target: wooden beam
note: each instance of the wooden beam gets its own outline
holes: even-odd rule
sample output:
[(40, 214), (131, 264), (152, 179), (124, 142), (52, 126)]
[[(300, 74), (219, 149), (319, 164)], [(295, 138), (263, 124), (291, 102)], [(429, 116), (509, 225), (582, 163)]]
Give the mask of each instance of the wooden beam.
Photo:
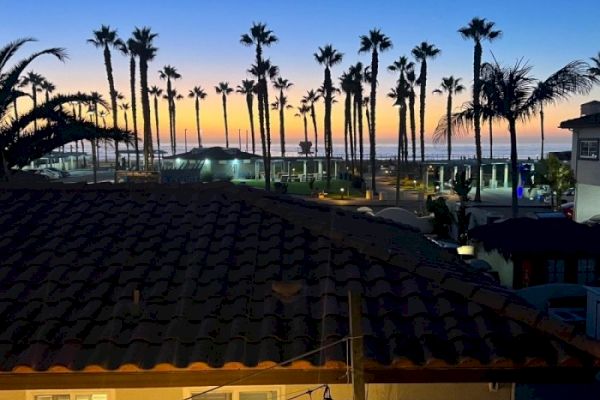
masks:
[(364, 356), (363, 335), (361, 320), (362, 322), (362, 303), (360, 293), (348, 292), (349, 305), (351, 346), (351, 362), (352, 370), (353, 400), (365, 400)]

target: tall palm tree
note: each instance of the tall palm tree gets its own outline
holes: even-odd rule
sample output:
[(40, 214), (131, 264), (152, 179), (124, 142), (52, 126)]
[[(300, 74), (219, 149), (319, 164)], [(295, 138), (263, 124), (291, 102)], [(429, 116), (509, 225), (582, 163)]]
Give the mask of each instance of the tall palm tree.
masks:
[(375, 178), (376, 172), (376, 151), (375, 147), (376, 143), (376, 107), (377, 81), (379, 61), (379, 52), (383, 52), (392, 48), (392, 43), (390, 39), (378, 29), (369, 30), (369, 35), (364, 35), (360, 37), (361, 43), (359, 53), (367, 52), (371, 52), (371, 75), (370, 84), (371, 88), (370, 93), (371, 120), (369, 125), (370, 147), (371, 179), (371, 189), (376, 193), (376, 182)]
[(412, 53), (416, 60), (420, 62), (420, 74), (418, 78), (418, 83), (420, 87), (420, 134), (421, 156), (421, 161), (425, 162), (425, 143), (424, 139), (425, 133), (424, 134), (425, 126), (425, 108), (426, 94), (427, 72), (427, 60), (435, 58), (441, 51), (432, 44), (423, 41), (421, 44), (413, 48)]
[(207, 94), (200, 86), (196, 86), (188, 92), (188, 97), (195, 99), (195, 107), (196, 125), (197, 131), (198, 147), (202, 147), (201, 131), (200, 126), (200, 100), (207, 98)]
[(452, 139), (452, 122), (451, 124), (452, 116), (452, 104), (453, 96), (461, 93), (466, 89), (460, 82), (462, 78), (456, 78), (452, 76), (442, 78), (439, 90), (435, 88), (434, 93), (439, 94), (447, 93), (446, 122), (445, 137), (447, 144), (447, 151), (448, 161), (451, 161)]
[[(110, 47), (120, 50), (125, 44), (118, 36), (116, 30), (111, 30), (110, 26), (102, 25), (100, 29), (93, 31), (93, 37), (86, 41), (97, 48), (103, 49), (104, 62), (109, 86), (109, 94), (111, 102), (111, 108), (113, 123), (113, 128), (117, 129), (118, 125), (118, 119), (117, 94), (115, 88)], [(115, 155), (117, 162), (115, 165), (118, 170), (118, 158), (119, 160), (118, 144), (115, 142)]]
[(168, 106), (169, 124), (171, 151), (174, 155), (176, 151), (176, 140), (175, 123), (173, 113), (174, 102), (173, 93), (172, 81), (181, 78), (181, 76), (175, 67), (168, 65), (164, 65), (163, 69), (159, 70), (159, 78), (167, 81), (166, 91)]
[(241, 85), (237, 86), (236, 92), (245, 95), (246, 102), (248, 111), (252, 143), (252, 153), (256, 154), (255, 136), (254, 121), (253, 102), (254, 98), (254, 94), (257, 88), (254, 80), (244, 79), (246, 80), (242, 80)]
[[(118, 106), (123, 111), (123, 115), (125, 131), (128, 131), (128, 111), (130, 110), (130, 106), (128, 102), (124, 102)], [(127, 167), (129, 167), (130, 163), (129, 143), (126, 144), (127, 156)]]
[(476, 161), (475, 182), (476, 192), (474, 201), (481, 202), (481, 186), (480, 177), (482, 153), (481, 146), (481, 127), (480, 123), (481, 117), (481, 85), (482, 46), (481, 43), (486, 40), (490, 42), (500, 37), (502, 33), (500, 30), (494, 30), (495, 23), (484, 18), (479, 18), (475, 17), (469, 22), (467, 26), (460, 28), (458, 31), (464, 39), (470, 40), (474, 40), (473, 83), (473, 95), (472, 99), (474, 115), (473, 116), (475, 142), (476, 146)]
[[(339, 79), (340, 81), (340, 88), (345, 95), (344, 108), (344, 138), (345, 160), (346, 167), (351, 159), (353, 160), (352, 120), (352, 95), (354, 88), (354, 80), (350, 70), (350, 72), (344, 72)], [(350, 147), (350, 159), (349, 156), (349, 145)], [(352, 165), (352, 170), (354, 170), (354, 165)]]
[(406, 124), (406, 101), (409, 97), (411, 88), (408, 82), (407, 77), (408, 72), (412, 71), (414, 67), (414, 63), (410, 62), (407, 56), (401, 56), (388, 67), (389, 71), (398, 73), (397, 86), (387, 95), (396, 100), (395, 104), (399, 109), (399, 117), (400, 125), (399, 129), (401, 134), (403, 153), (403, 160), (407, 162), (408, 156), (408, 144)]
[(159, 168), (161, 167), (160, 140), (159, 119), (158, 99), (163, 95), (163, 90), (158, 87), (154, 85), (149, 89), (149, 95), (153, 96), (154, 109), (155, 119), (156, 139), (157, 145), (157, 154), (158, 158)]
[(144, 166), (146, 170), (149, 170), (153, 161), (154, 151), (153, 153), (152, 138), (151, 119), (150, 112), (148, 78), (148, 63), (154, 59), (158, 50), (154, 45), (153, 41), (159, 35), (151, 32), (150, 28), (146, 27), (140, 28), (136, 27), (132, 34), (134, 43), (133, 49), (139, 59), (140, 81), (140, 87), (142, 108), (142, 112), (144, 132)]
[(589, 69), (588, 68), (588, 72), (597, 82), (600, 78), (600, 52), (597, 53), (599, 54), (595, 57), (591, 57), (590, 59), (592, 63)]
[(332, 137), (331, 118), (331, 112), (333, 97), (333, 86), (331, 76), (331, 68), (336, 65), (342, 62), (343, 54), (339, 52), (330, 45), (326, 45), (323, 47), (319, 47), (318, 52), (314, 54), (315, 59), (319, 64), (324, 66), (324, 80), (323, 84), (325, 109), (324, 122), (325, 153), (326, 157), (327, 173), (326, 186), (326, 190), (330, 192), (331, 178)]
[(288, 80), (281, 77), (279, 77), (273, 81), (274, 88), (279, 90), (279, 95), (278, 99), (280, 100), (278, 104), (280, 128), (280, 137), (281, 153), (282, 157), (285, 157), (285, 112), (285, 104), (282, 103), (282, 100), (285, 99), (284, 90), (289, 90), (294, 84)]
[(406, 82), (403, 78), (401, 73), (401, 79), (399, 79), (395, 88), (392, 88), (387, 96), (395, 100), (394, 106), (398, 108), (399, 114), (398, 140), (396, 168), (395, 202), (397, 207), (399, 206), (400, 194), (400, 162), (407, 159), (406, 118), (406, 108), (407, 88), (408, 86)]
[(310, 107), (310, 114), (313, 126), (314, 135), (315, 143), (314, 142), (315, 148), (315, 157), (318, 156), (318, 132), (316, 114), (315, 107), (315, 103), (322, 97), (315, 90), (311, 89), (307, 91), (307, 93), (302, 99), (302, 103)]
[[(552, 90), (537, 91), (537, 80), (531, 76), (531, 67), (519, 61), (512, 67), (503, 67), (496, 62), (482, 65), (482, 80), (485, 84), (484, 90), (488, 96), (490, 108), (495, 119), (507, 121), (509, 129), (511, 148), (512, 211), (513, 218), (518, 216), (518, 200), (517, 193), (519, 177), (517, 159), (517, 122), (527, 120), (537, 112), (541, 103), (551, 103), (565, 99), (574, 94), (587, 94), (591, 89), (595, 80), (588, 74), (588, 65), (580, 60), (568, 64), (543, 82)], [(453, 122), (455, 126), (464, 128), (472, 123), (474, 118), (474, 109), (470, 110), (466, 110), (453, 116)]]
[[(176, 120), (177, 122), (176, 115), (176, 105), (177, 101), (184, 99), (184, 96), (178, 93), (176, 89), (173, 89), (173, 92), (171, 93), (172, 105), (173, 111), (172, 109), (173, 126), (173, 130), (175, 133), (176, 129)], [(186, 136), (187, 134), (187, 129), (186, 131)], [(187, 144), (187, 138), (186, 140), (185, 138), (186, 142)], [(187, 146), (186, 144), (186, 148), (187, 150)], [(176, 141), (175, 144), (176, 146)]]
[[(360, 178), (363, 179), (364, 169), (364, 162), (363, 117), (362, 109), (363, 107), (363, 83), (365, 80), (365, 71), (362, 63), (359, 62), (351, 66), (349, 71), (352, 76), (354, 83), (354, 113), (355, 127), (358, 132), (358, 146), (355, 144), (355, 152), (357, 147), (358, 147), (359, 157), (358, 169)], [(370, 122), (368, 122), (368, 126), (370, 126)], [(356, 136), (354, 141), (356, 142)]]
[[(42, 86), (45, 80), (43, 76), (32, 71), (29, 71), (20, 81), (20, 87), (31, 86), (31, 97), (33, 104), (34, 110), (37, 106), (37, 93), (42, 91), (41, 85)], [(34, 131), (38, 131), (37, 119), (33, 120)]]
[(54, 92), (56, 88), (55, 85), (46, 79), (44, 79), (40, 86), (41, 88), (45, 93), (45, 100), (47, 103), (50, 99), (50, 94)]
[[(126, 44), (118, 48), (122, 54), (130, 57), (129, 68), (131, 112), (132, 116), (133, 132), (135, 136), (134, 148), (136, 160), (136, 170), (139, 170), (140, 166), (139, 145), (139, 138), (137, 122), (137, 111), (136, 88), (136, 60), (137, 54), (136, 50), (137, 42), (132, 38), (127, 40)], [(128, 166), (129, 164), (129, 153), (128, 155)]]
[(412, 147), (412, 161), (415, 162), (416, 160), (416, 129), (415, 106), (415, 102), (416, 98), (415, 87), (417, 83), (416, 75), (413, 63), (413, 68), (408, 69), (406, 75), (406, 79), (408, 86), (409, 93), (408, 94), (408, 106), (410, 118), (411, 139)]
[(215, 90), (217, 94), (221, 94), (222, 98), (223, 115), (224, 119), (225, 132), (225, 136), (226, 148), (230, 147), (229, 146), (228, 128), (227, 107), (227, 96), (234, 91), (230, 86), (228, 82), (220, 82), (216, 87), (215, 85)]
[[(88, 112), (90, 115), (90, 119), (94, 118), (93, 122), (97, 129), (99, 127), (99, 107), (104, 104), (104, 100), (102, 95), (97, 92), (91, 92), (89, 101)], [(99, 161), (99, 147), (98, 140), (92, 139), (90, 142), (92, 154), (93, 178), (93, 183), (97, 183), (97, 172)]]
[[(308, 104), (302, 103), (301, 102), (301, 106), (297, 107), (297, 112), (295, 116), (304, 118), (303, 119), (304, 133), (304, 139), (305, 143), (308, 143), (308, 133), (307, 118), (306, 114), (310, 112), (310, 107)], [(306, 158), (308, 158), (308, 150), (305, 155)]]
[(257, 91), (259, 118), (259, 124), (261, 136), (263, 143), (263, 160), (265, 172), (265, 190), (270, 191), (270, 123), (267, 78), (271, 65), (266, 65), (264, 61), (263, 52), (263, 47), (269, 47), (278, 41), (278, 39), (271, 30), (267, 28), (266, 24), (260, 23), (255, 23), (251, 26), (249, 33), (241, 34), (240, 43), (246, 46), (255, 46), (255, 63), (250, 71), (254, 73), (257, 79)]

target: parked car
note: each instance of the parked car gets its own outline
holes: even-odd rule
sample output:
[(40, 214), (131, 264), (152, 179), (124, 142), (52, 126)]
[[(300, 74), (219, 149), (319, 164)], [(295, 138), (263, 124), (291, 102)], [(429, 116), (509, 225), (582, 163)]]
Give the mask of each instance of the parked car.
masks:
[(45, 176), (52, 180), (56, 179), (60, 179), (63, 177), (61, 173), (57, 171), (52, 170), (48, 168), (44, 168), (37, 170), (37, 174)]
[(48, 167), (47, 169), (59, 174), (60, 176), (64, 178), (64, 177), (68, 177), (70, 174), (66, 171), (61, 170), (53, 167)]
[(589, 220), (584, 221), (585, 224), (592, 225), (596, 225), (600, 224), (600, 214), (596, 215), (595, 215), (588, 219)]

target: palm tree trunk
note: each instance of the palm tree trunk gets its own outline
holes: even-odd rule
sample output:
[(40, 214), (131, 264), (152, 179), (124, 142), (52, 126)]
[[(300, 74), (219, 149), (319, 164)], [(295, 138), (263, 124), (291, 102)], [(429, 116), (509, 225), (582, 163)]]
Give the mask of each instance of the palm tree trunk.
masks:
[(404, 97), (402, 100), (402, 106), (400, 110), (400, 123), (402, 134), (403, 141), (404, 161), (408, 163), (408, 146), (407, 123), (407, 113), (406, 100)]
[[(363, 108), (362, 101), (363, 101), (362, 94), (362, 90), (357, 91), (357, 96), (356, 101), (358, 105), (358, 132), (359, 138), (358, 136), (359, 144), (358, 142), (359, 148), (359, 174), (362, 181), (364, 172), (364, 149), (363, 126), (363, 117), (362, 106)], [(368, 110), (367, 108), (367, 125), (370, 126)]]
[(511, 143), (511, 167), (512, 197), (511, 195), (512, 203), (512, 217), (517, 219), (518, 215), (518, 195), (517, 191), (518, 187), (518, 173), (517, 158), (516, 121), (513, 119), (509, 119), (510, 145)]
[[(90, 144), (91, 144), (92, 157), (93, 173), (93, 183), (96, 184), (97, 182), (97, 171), (98, 167), (97, 160), (97, 147), (96, 145), (97, 139), (92, 139)], [(98, 127), (98, 117), (97, 104), (94, 104), (94, 108), (95, 110), (94, 114), (95, 118), (95, 126)]]
[[(129, 144), (130, 143), (126, 142), (127, 156), (127, 162), (126, 169), (128, 169), (130, 165), (130, 161)], [(124, 119), (125, 131), (128, 131), (128, 118), (127, 113), (128, 112), (124, 111)]]
[(315, 157), (319, 156), (318, 155), (318, 136), (317, 123), (314, 102), (311, 102), (311, 117), (313, 126), (315, 142)]
[[(33, 108), (34, 110), (37, 106), (37, 87), (34, 85), (32, 85), (32, 96)], [(37, 130), (37, 119), (34, 119), (33, 122), (34, 128), (34, 132), (38, 131)]]
[(259, 125), (261, 138), (262, 151), (263, 161), (263, 165), (265, 172), (265, 190), (270, 192), (270, 170), (269, 159), (267, 149), (267, 140), (265, 127), (264, 114), (264, 100), (262, 84), (262, 80), (259, 79), (259, 88), (257, 96), (258, 100), (259, 121)]
[(140, 170), (139, 144), (139, 140), (137, 122), (137, 113), (135, 84), (136, 68), (136, 64), (135, 57), (132, 55), (130, 58), (130, 77), (131, 99), (131, 104), (133, 127), (135, 137), (134, 148), (136, 155), (136, 170)]
[(255, 140), (254, 118), (253, 111), (253, 97), (252, 93), (250, 93), (246, 95), (246, 101), (248, 110), (250, 126), (252, 139), (252, 153), (256, 155)]
[[(270, 112), (268, 92), (268, 87), (266, 79), (263, 76), (263, 93), (264, 109), (263, 111), (265, 115), (265, 123), (267, 142), (267, 148), (269, 163), (270, 164), (271, 160), (271, 142), (270, 119)], [(270, 165), (269, 166), (270, 171)]]
[(13, 105), (15, 120), (16, 122), (19, 118), (19, 116), (17, 106), (17, 99), (16, 96), (13, 100)]
[(480, 175), (482, 158), (481, 143), (480, 109), (480, 101), (481, 81), (480, 77), (482, 52), (481, 44), (476, 40), (474, 51), (474, 63), (473, 67), (474, 77), (473, 95), (474, 127), (474, 132), (476, 148), (476, 159), (475, 182), (476, 191), (474, 201), (479, 203), (481, 200), (481, 184), (480, 180), (481, 174)]
[(199, 100), (198, 96), (196, 96), (195, 101), (196, 122), (197, 132), (198, 146), (202, 148), (202, 145), (200, 133), (200, 117)]
[(543, 105), (544, 104), (540, 103), (540, 113), (541, 133), (541, 150), (540, 159), (543, 160), (544, 158), (544, 139), (545, 141), (544, 132), (544, 114)]
[(356, 98), (356, 94), (353, 94), (353, 113), (352, 117), (353, 121), (352, 144), (352, 174), (354, 175), (356, 172), (356, 161), (357, 141), (357, 122), (358, 116), (356, 111), (360, 109), (357, 103)]
[[(448, 162), (452, 161), (451, 160), (452, 138), (452, 126), (451, 122), (452, 112), (452, 94), (450, 93), (448, 94), (447, 105), (447, 143), (448, 149), (447, 147)], [(443, 185), (443, 181), (441, 184)]]
[[(304, 132), (304, 136), (305, 142), (308, 142), (308, 129), (307, 122), (306, 113), (303, 114)], [(308, 152), (306, 152), (305, 157), (308, 158)]]
[(376, 187), (376, 115), (376, 93), (378, 69), (378, 53), (376, 47), (373, 47), (372, 56), (372, 61), (371, 65), (372, 69), (371, 92), (370, 103), (371, 101), (370, 142), (370, 152), (371, 174), (371, 188), (374, 194), (377, 192)]
[(493, 160), (493, 130), (492, 132), (493, 126), (492, 128), (493, 122), (491, 116), (488, 120), (489, 128), (489, 135), (490, 153), (490, 160)]
[(149, 170), (153, 161), (153, 148), (152, 143), (151, 122), (148, 89), (148, 82), (147, 77), (148, 67), (147, 60), (140, 58), (140, 75), (141, 97), (144, 132), (144, 166), (145, 170)]
[(284, 113), (284, 109), (285, 107), (283, 103), (283, 89), (280, 89), (280, 102), (279, 106), (280, 128), (280, 134), (281, 156), (285, 158), (285, 134)]
[(225, 136), (226, 148), (230, 147), (229, 146), (228, 131), (227, 108), (227, 102), (225, 93), (223, 93), (222, 96), (222, 102), (224, 121), (225, 132)]
[(155, 119), (156, 133), (158, 158), (159, 170), (161, 167), (161, 162), (160, 143), (159, 122), (158, 100), (158, 99), (157, 95), (154, 95), (154, 103)]
[(325, 145), (326, 167), (327, 171), (326, 186), (326, 191), (330, 193), (331, 175), (331, 119), (332, 97), (332, 85), (330, 69), (327, 66), (324, 73), (325, 104), (324, 127)]
[(412, 158), (413, 162), (416, 162), (416, 130), (415, 107), (415, 96), (411, 88), (411, 94), (409, 95), (410, 121), (411, 130), (412, 152)]
[(424, 132), (425, 112), (426, 90), (426, 82), (427, 68), (427, 64), (425, 59), (422, 60), (419, 80), (420, 88), (420, 132), (421, 162), (425, 162), (425, 151)]
[(345, 107), (344, 111), (345, 127), (344, 143), (345, 149), (345, 164), (347, 168), (349, 161), (349, 140), (351, 148), (351, 143), (352, 123), (351, 119), (352, 115), (351, 114), (352, 101), (351, 97), (350, 92), (346, 92)]
[[(118, 116), (117, 99), (117, 95), (115, 89), (114, 81), (112, 64), (111, 59), (111, 54), (107, 44), (104, 48), (104, 59), (107, 75), (109, 86), (109, 92), (111, 100), (112, 115), (113, 123), (113, 128), (118, 130)], [(119, 142), (115, 140), (114, 144), (115, 148), (115, 169), (118, 170), (119, 150), (118, 143)]]

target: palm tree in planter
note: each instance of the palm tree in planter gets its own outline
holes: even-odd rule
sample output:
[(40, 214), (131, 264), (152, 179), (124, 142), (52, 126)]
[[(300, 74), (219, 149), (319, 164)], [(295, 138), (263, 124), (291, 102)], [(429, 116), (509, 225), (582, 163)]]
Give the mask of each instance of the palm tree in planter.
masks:
[(290, 89), (294, 84), (288, 80), (281, 77), (277, 77), (273, 82), (274, 88), (279, 90), (279, 100), (277, 110), (279, 110), (280, 134), (281, 156), (285, 158), (285, 115), (284, 110), (285, 112), (286, 105), (282, 103), (282, 100), (285, 99), (284, 92)]
[(481, 189), (480, 174), (482, 154), (481, 147), (481, 128), (480, 124), (481, 110), (481, 91), (482, 85), (481, 76), (482, 54), (482, 41), (492, 41), (500, 37), (502, 33), (500, 30), (494, 30), (495, 23), (484, 18), (473, 18), (466, 26), (459, 29), (458, 31), (464, 39), (470, 39), (474, 41), (473, 76), (473, 95), (472, 99), (474, 115), (473, 116), (475, 142), (476, 144), (476, 155), (477, 161), (475, 175), (475, 182), (476, 192), (474, 201), (481, 202)]
[(411, 50), (416, 60), (420, 62), (420, 74), (418, 78), (418, 83), (420, 87), (420, 134), (421, 156), (421, 161), (425, 162), (425, 143), (424, 139), (425, 135), (424, 131), (425, 129), (425, 116), (426, 94), (427, 72), (427, 60), (435, 58), (440, 54), (441, 50), (437, 49), (435, 45), (423, 42)]
[(149, 93), (153, 98), (154, 109), (155, 125), (156, 132), (157, 150), (157, 154), (159, 166), (160, 169), (161, 163), (160, 137), (159, 122), (159, 118), (158, 99), (163, 95), (163, 90), (155, 85), (154, 85), (149, 89)]
[(319, 47), (318, 52), (314, 54), (315, 59), (319, 64), (324, 66), (324, 82), (323, 82), (325, 111), (324, 122), (325, 151), (327, 168), (326, 191), (330, 192), (331, 174), (332, 140), (331, 115), (331, 111), (333, 99), (333, 85), (331, 77), (331, 68), (336, 65), (342, 62), (343, 54), (339, 52), (330, 45), (327, 45), (323, 47)]
[[(19, 87), (31, 86), (31, 97), (33, 104), (33, 108), (35, 109), (38, 103), (37, 98), (37, 93), (42, 92), (42, 86), (45, 80), (43, 76), (32, 71), (29, 71), (20, 81)], [(34, 131), (38, 131), (38, 123), (37, 119), (33, 121)]]
[(256, 155), (256, 145), (254, 123), (254, 114), (253, 107), (254, 95), (257, 89), (256, 86), (255, 81), (246, 79), (247, 80), (242, 80), (241, 85), (238, 85), (235, 92), (245, 95), (245, 98), (247, 106), (251, 133), (252, 147), (252, 153)]
[(371, 179), (371, 189), (376, 193), (376, 182), (375, 178), (376, 172), (376, 151), (375, 147), (376, 143), (376, 107), (377, 81), (379, 61), (379, 53), (386, 51), (392, 48), (392, 43), (390, 39), (378, 29), (369, 30), (369, 35), (364, 35), (360, 37), (361, 43), (359, 53), (367, 52), (371, 52), (371, 62), (370, 97), (371, 119), (369, 127), (370, 147)]
[(315, 104), (321, 97), (316, 90), (311, 89), (308, 90), (306, 95), (302, 97), (301, 103), (310, 107), (310, 116), (312, 121), (314, 134), (315, 144), (314, 142), (315, 148), (315, 158), (318, 154), (318, 132), (316, 114), (315, 108)]
[(175, 154), (176, 150), (176, 141), (175, 123), (173, 113), (174, 103), (174, 99), (172, 95), (173, 91), (172, 81), (175, 80), (180, 79), (181, 77), (176, 68), (170, 65), (167, 65), (163, 67), (163, 69), (159, 70), (159, 75), (160, 79), (166, 80), (167, 84), (166, 91), (168, 107), (170, 139), (171, 149), (172, 154)]
[(148, 63), (154, 59), (158, 50), (154, 45), (153, 41), (158, 35), (151, 32), (150, 28), (145, 27), (143, 28), (135, 28), (133, 35), (134, 46), (132, 48), (135, 52), (139, 60), (141, 101), (144, 131), (144, 165), (146, 170), (149, 170), (153, 161), (153, 154), (151, 120), (149, 98), (148, 75)]
[(221, 94), (222, 100), (223, 113), (225, 133), (225, 138), (226, 148), (230, 147), (229, 146), (228, 128), (227, 107), (227, 96), (234, 91), (233, 88), (230, 87), (228, 82), (220, 82), (216, 87), (215, 85), (215, 90), (217, 94)]
[[(593, 78), (588, 74), (587, 65), (579, 61), (567, 64), (543, 83), (553, 90), (537, 91), (537, 82), (531, 75), (531, 67), (519, 61), (512, 67), (503, 67), (496, 62), (492, 64), (483, 64), (482, 69), (482, 77), (486, 84), (486, 93), (489, 97), (489, 104), (495, 118), (507, 121), (509, 129), (511, 148), (512, 199), (512, 217), (518, 217), (518, 199), (517, 192), (518, 186), (517, 143), (517, 122), (528, 119), (538, 111), (541, 103), (555, 102), (566, 98), (574, 94), (585, 94), (590, 91), (594, 82)], [(466, 122), (462, 121), (463, 127)]]
[[(303, 118), (304, 134), (304, 142), (308, 144), (308, 132), (307, 119), (307, 115), (310, 111), (310, 107), (306, 104), (301, 104), (301, 106), (297, 107), (297, 112), (294, 116)], [(307, 146), (305, 157), (308, 158), (308, 148)]]
[(201, 86), (196, 86), (188, 92), (188, 98), (194, 98), (195, 102), (195, 111), (196, 123), (197, 133), (198, 147), (202, 147), (201, 131), (200, 126), (200, 100), (207, 98), (207, 93), (203, 90)]
[[(87, 42), (98, 48), (103, 50), (103, 54), (109, 88), (109, 93), (111, 104), (111, 108), (113, 123), (113, 128), (118, 129), (118, 118), (117, 93), (115, 89), (111, 53), (110, 49), (113, 48), (118, 50), (123, 48), (125, 44), (118, 36), (116, 30), (111, 30), (110, 26), (102, 25), (100, 29), (93, 32), (93, 37), (87, 40)], [(115, 155), (117, 162), (119, 158), (118, 149), (118, 144), (115, 144)], [(118, 161), (116, 164), (118, 170)]]
[(447, 93), (446, 120), (445, 129), (438, 124), (438, 128), (436, 128), (436, 133), (440, 131), (444, 131), (445, 135), (437, 136), (438, 138), (446, 140), (448, 161), (451, 161), (452, 145), (452, 124), (451, 122), (452, 118), (453, 96), (461, 93), (466, 89), (460, 82), (462, 78), (456, 78), (453, 76), (443, 77), (439, 89), (434, 90), (434, 94), (440, 94)]

